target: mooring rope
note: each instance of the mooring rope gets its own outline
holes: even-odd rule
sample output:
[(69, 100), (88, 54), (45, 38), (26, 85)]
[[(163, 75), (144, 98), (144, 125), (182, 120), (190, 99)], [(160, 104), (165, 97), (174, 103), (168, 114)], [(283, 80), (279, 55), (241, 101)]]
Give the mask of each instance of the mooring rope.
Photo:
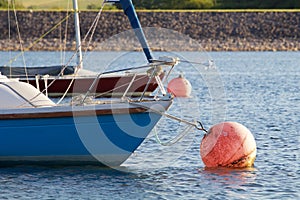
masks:
[(16, 23), (16, 27), (19, 41), (21, 53), (22, 56), (25, 72), (27, 84), (29, 82), (28, 77), (26, 63), (24, 53), (24, 49), (21, 36), (18, 20), (15, 6), (15, 1), (13, 1), (13, 4), (12, 4), (14, 12), (14, 15)]
[[(11, 24), (10, 20), (11, 22), (10, 15), (10, 3), (8, 0), (8, 11), (7, 15), (8, 21), (8, 31), (9, 45), (10, 45), (12, 44), (11, 39)], [(13, 63), (8, 63), (10, 64), (9, 67), (10, 73), (9, 71), (10, 77), (11, 78), (12, 76), (12, 70), (11, 66), (12, 66), (11, 64)], [(9, 54), (9, 59), (10, 61), (12, 57), (12, 53), (10, 49)]]
[(172, 119), (181, 123), (184, 123), (199, 130), (204, 131), (206, 133), (208, 132), (203, 126), (201, 122), (199, 121), (192, 122), (175, 116), (162, 111), (160, 111), (156, 109), (146, 106), (142, 105), (138, 103), (130, 102), (129, 100), (129, 104), (131, 104), (142, 107), (158, 114), (168, 118)]
[(188, 134), (193, 127), (192, 125), (187, 125), (187, 126), (184, 131), (183, 131), (179, 134), (173, 138), (166, 142), (162, 142), (158, 135), (158, 133), (155, 127), (155, 130), (154, 128), (156, 139), (156, 140), (160, 145), (165, 146), (171, 146), (177, 143), (178, 142)]
[(28, 47), (23, 49), (22, 52), (17, 55), (12, 59), (7, 63), (10, 64), (14, 62), (19, 56), (24, 54), (24, 52), (29, 50), (41, 40), (54, 30), (70, 17), (72, 13), (69, 13), (66, 17), (59, 22), (48, 31), (41, 36), (37, 39), (29, 46)]
[[(105, 4), (105, 1), (103, 1), (102, 5), (96, 17), (88, 31), (85, 35), (85, 36), (82, 41), (83, 42), (86, 40), (91, 31), (92, 31), (91, 35), (88, 42), (87, 46), (85, 50), (83, 58), (84, 57), (85, 57), (88, 50), (88, 48), (92, 40), (92, 38), (95, 32), (95, 30), (99, 21), (101, 14)], [(75, 78), (79, 71), (79, 69), (77, 69), (70, 83), (67, 88), (67, 89), (61, 98), (57, 103), (58, 104), (60, 104), (67, 94), (72, 85), (75, 80)], [(73, 55), (69, 60), (67, 64), (63, 67), (62, 71), (64, 71), (64, 70), (75, 56), (81, 47), (82, 46), (82, 42), (81, 45), (77, 48), (75, 53)], [(82, 62), (77, 64), (80, 66), (82, 64), (83, 60), (83, 59), (79, 61)], [(57, 77), (52, 81), (53, 83), (57, 78)], [(75, 11), (73, 12), (77, 12), (79, 11)], [(99, 74), (97, 77), (100, 76)]]
[[(60, 72), (57, 76), (55, 76), (54, 80), (51, 81), (49, 85), (48, 83), (48, 87), (43, 90), (38, 94), (31, 99), (32, 100), (39, 96), (40, 94), (45, 92), (63, 73), (63, 72), (68, 66), (76, 55), (79, 50), (81, 47), (80, 45), (76, 50), (75, 52), (68, 61), (62, 68)], [(99, 12), (98, 11), (97, 19), (94, 20), (91, 27), (84, 37), (83, 41), (85, 41), (87, 37), (90, 33), (92, 29), (93, 25), (94, 26), (96, 27), (97, 23), (98, 22), (104, 6), (104, 3), (102, 3), (102, 6)], [(76, 70), (75, 74), (74, 74), (70, 83), (67, 88), (67, 89), (63, 95), (60, 99), (57, 104), (60, 104), (67, 94), (73, 83), (77, 74), (78, 74), (79, 70)], [(53, 30), (57, 27), (62, 23), (68, 19), (72, 13), (69, 13), (68, 15), (50, 30), (40, 38), (37, 40), (39, 40), (44, 37)], [(92, 33), (93, 35), (95, 30), (95, 28)], [(76, 12), (78, 11), (73, 11)], [(87, 51), (88, 47), (86, 50)], [(81, 64), (80, 62), (79, 64)]]
[(83, 40), (84, 41), (85, 41), (87, 37), (90, 33), (91, 32), (92, 32), (89, 39), (88, 44), (86, 46), (85, 53), (84, 51), (84, 56), (85, 56), (88, 50), (88, 46), (89, 47), (95, 32), (97, 26), (101, 16), (103, 9), (105, 5), (106, 1), (103, 1), (100, 9), (98, 13), (97, 14), (97, 15), (90, 28), (86, 34)]
[[(65, 64), (66, 56), (66, 52), (68, 31), (69, 20), (67, 18), (66, 20), (64, 32), (65, 33), (64, 36), (63, 43), (62, 41), (63, 44), (61, 48), (61, 65), (62, 67), (64, 62)], [(67, 5), (66, 16), (68, 16), (69, 15), (70, 1), (71, 0), (68, 0)], [(60, 29), (62, 29), (61, 27), (60, 25)]]
[(151, 111), (158, 114), (168, 118), (172, 119), (181, 123), (183, 123), (187, 124), (187, 126), (184, 131), (179, 134), (167, 142), (162, 142), (159, 138), (157, 132), (155, 133), (156, 137), (156, 139), (158, 142), (160, 144), (164, 146), (169, 146), (173, 145), (179, 141), (187, 135), (191, 129), (191, 128), (195, 128), (201, 131), (204, 131), (206, 135), (208, 132), (203, 126), (203, 125), (200, 121), (196, 121), (192, 122), (175, 116), (159, 110), (146, 106), (142, 105), (139, 103), (128, 101), (130, 105), (131, 104), (137, 106), (139, 106), (143, 108)]

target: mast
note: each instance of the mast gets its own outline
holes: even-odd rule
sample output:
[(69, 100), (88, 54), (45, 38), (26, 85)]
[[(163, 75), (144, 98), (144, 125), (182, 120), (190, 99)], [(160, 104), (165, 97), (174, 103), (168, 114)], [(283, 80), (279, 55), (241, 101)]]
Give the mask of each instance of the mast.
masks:
[(75, 34), (76, 41), (76, 45), (77, 61), (77, 68), (82, 68), (82, 58), (81, 41), (80, 30), (79, 19), (79, 15), (78, 4), (77, 0), (73, 0), (74, 17)]
[(120, 2), (124, 11), (127, 16), (134, 31), (143, 49), (145, 55), (149, 63), (151, 63), (153, 59), (153, 57), (147, 41), (146, 39), (143, 31), (139, 20), (137, 16), (136, 12), (132, 3), (132, 0), (120, 0)]

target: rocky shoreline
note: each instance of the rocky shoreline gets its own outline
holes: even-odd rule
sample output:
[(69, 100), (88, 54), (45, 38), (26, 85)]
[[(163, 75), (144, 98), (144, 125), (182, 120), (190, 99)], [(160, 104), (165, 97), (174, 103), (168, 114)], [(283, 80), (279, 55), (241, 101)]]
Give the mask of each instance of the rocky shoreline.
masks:
[[(138, 12), (139, 17), (142, 25), (145, 29), (145, 33), (149, 41), (150, 45), (154, 50), (171, 51), (191, 51), (195, 50), (218, 51), (300, 51), (300, 12), (216, 12)], [(18, 24), (23, 48), (26, 50), (37, 51), (45, 50), (54, 51), (61, 49), (70, 50), (75, 50), (73, 14), (65, 12), (41, 11), (37, 12), (33, 11), (17, 11)], [(93, 35), (93, 42), (88, 46), (87, 42), (83, 43), (83, 47), (89, 46), (88, 50), (141, 50), (130, 28), (129, 22), (122, 12), (112, 12), (106, 11), (101, 14), (100, 21)], [(4, 51), (9, 50), (20, 50), (21, 47), (14, 15), (10, 12), (10, 24), (7, 11), (0, 11), (1, 22), (0, 23), (0, 50)], [(96, 16), (98, 12), (80, 12), (80, 18), (82, 37), (89, 32), (89, 28)], [(48, 34), (45, 34), (54, 27), (59, 21), (62, 21), (61, 25)], [(64, 20), (68, 15), (68, 19)]]

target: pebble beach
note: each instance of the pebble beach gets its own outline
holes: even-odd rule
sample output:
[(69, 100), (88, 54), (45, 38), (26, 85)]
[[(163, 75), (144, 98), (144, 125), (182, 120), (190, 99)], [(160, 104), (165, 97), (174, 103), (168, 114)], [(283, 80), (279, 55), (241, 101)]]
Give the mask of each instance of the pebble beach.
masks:
[[(161, 28), (171, 30), (187, 36), (193, 41), (199, 42), (204, 50), (209, 51), (300, 51), (300, 11), (284, 11), (240, 11), (236, 12), (222, 11), (152, 11), (139, 11), (138, 15), (143, 27), (148, 27)], [(75, 50), (73, 14), (65, 11), (60, 12), (56, 11), (34, 11), (17, 11), (18, 22), (23, 49), (33, 51), (54, 51), (62, 48), (62, 42), (65, 50)], [(98, 51), (105, 50), (133, 50), (128, 48), (128, 41), (120, 41), (114, 45), (101, 45), (102, 42), (115, 35), (131, 29), (128, 20), (123, 12), (113, 11), (103, 11), (96, 29), (93, 36), (93, 43), (89, 46), (88, 50), (94, 50)], [(8, 15), (8, 11), (0, 11), (1, 22), (0, 23), (0, 50), (4, 51), (11, 50), (20, 50), (20, 42), (14, 16), (12, 12)], [(86, 11), (80, 11), (81, 34), (83, 39), (98, 12)], [(168, 46), (169, 50), (176, 50), (180, 47), (181, 50), (190, 51), (198, 50), (189, 47), (192, 45), (186, 45), (179, 43), (165, 36), (164, 43), (173, 44)], [(151, 44), (150, 40), (150, 45), (154, 50), (158, 50), (164, 51), (163, 44)], [(49, 33), (48, 33), (58, 22), (62, 23)], [(86, 46), (87, 42), (82, 45)], [(136, 50), (140, 50), (138, 46)]]

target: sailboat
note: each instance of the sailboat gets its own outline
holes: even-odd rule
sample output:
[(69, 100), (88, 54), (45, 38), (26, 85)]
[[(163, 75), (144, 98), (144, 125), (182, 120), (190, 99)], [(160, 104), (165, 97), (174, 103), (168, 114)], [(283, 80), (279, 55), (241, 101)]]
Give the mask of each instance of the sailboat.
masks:
[[(68, 104), (57, 104), (30, 84), (22, 82), (17, 79), (10, 79), (3, 75), (0, 75), (0, 165), (31, 164), (38, 164), (79, 165), (86, 164), (112, 166), (119, 166), (136, 150), (158, 122), (164, 113), (172, 105), (172, 97), (162, 91), (162, 95), (157, 95), (154, 97), (147, 96), (120, 98), (94, 98), (86, 96)], [(131, 25), (135, 29), (135, 33), (142, 45), (146, 56), (148, 60), (152, 60), (153, 58), (135, 11), (131, 0), (119, 0), (126, 14), (130, 19)], [(158, 64), (148, 63), (150, 68), (155, 71), (162, 63)], [(159, 80), (156, 74), (155, 79)], [(176, 65), (175, 61), (172, 65)]]
[[(23, 82), (27, 82), (42, 91), (50, 97), (71, 96), (84, 93), (89, 89), (94, 96), (117, 97), (123, 95), (124, 91), (126, 91), (128, 95), (135, 96), (139, 96), (142, 94), (148, 96), (159, 86), (154, 78), (150, 79), (149, 74), (143, 73), (132, 72), (129, 70), (124, 73), (124, 71), (117, 73), (105, 73), (98, 76), (98, 73), (87, 70), (83, 68), (83, 61), (80, 28), (78, 9), (78, 4), (77, 0), (73, 0), (73, 1), (76, 46), (77, 59), (77, 63), (75, 66), (71, 65), (66, 66), (62, 65), (35, 67), (36, 66), (27, 67), (0, 66), (0, 72), (10, 78), (17, 78)], [(163, 78), (164, 74), (162, 71), (159, 78)], [(117, 2), (116, 0), (111, 2)], [(90, 86), (93, 85), (92, 89)]]

